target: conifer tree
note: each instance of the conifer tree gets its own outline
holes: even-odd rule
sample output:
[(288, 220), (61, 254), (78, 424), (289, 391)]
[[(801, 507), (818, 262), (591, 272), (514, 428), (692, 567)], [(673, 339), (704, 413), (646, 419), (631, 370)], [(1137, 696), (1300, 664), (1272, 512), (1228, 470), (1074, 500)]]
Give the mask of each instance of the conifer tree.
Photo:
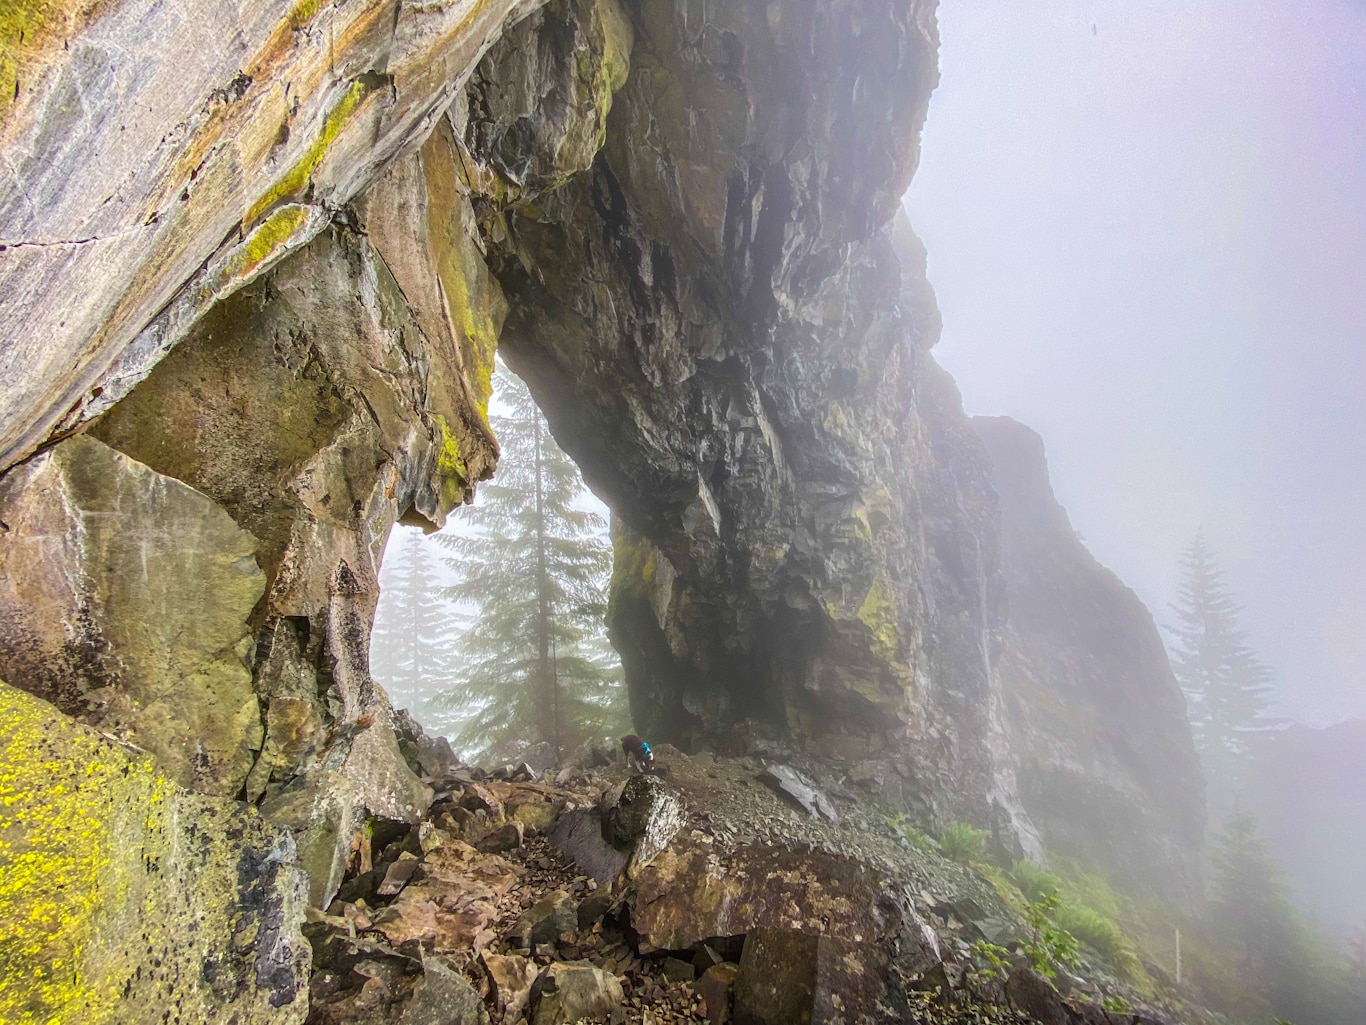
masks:
[(435, 555), (431, 547), (416, 530), (405, 530), (397, 549), (384, 564), (384, 587), (371, 638), (371, 673), (388, 693), (395, 708), (409, 708), (422, 725), (438, 735), (450, 728), (450, 711), (432, 703), (431, 698), (449, 686), (449, 675), (459, 623), (456, 608), (444, 598)]
[(604, 518), (585, 508), (586, 490), (576, 467), (552, 439), (526, 385), (502, 367), (495, 376), (495, 392), (503, 414), (490, 417), (502, 451), (496, 477), (481, 490), (479, 502), (460, 513), (456, 532), (438, 537), (451, 554), (447, 562), (459, 580), (444, 593), (451, 600), (476, 609), (472, 625), (460, 637), (453, 687), (442, 697), (446, 706), (464, 710), (465, 718), (455, 744), (474, 759), (509, 759), (525, 746), (545, 740), (561, 757), (586, 741), (624, 731), (627, 721), (620, 663), (608, 643), (605, 630), (606, 586), (612, 565)]
[(1262, 999), (1274, 1015), (1300, 1020), (1338, 1021), (1328, 1009), (1333, 1000), (1319, 976), (1323, 967), (1314, 960), (1306, 930), (1289, 900), (1282, 872), (1261, 832), (1256, 816), (1247, 812), (1235, 812), (1227, 818), (1211, 852), (1213, 892), (1209, 916), (1236, 959), (1235, 970), (1249, 990), (1248, 996)]
[(1265, 716), (1271, 679), (1270, 671), (1246, 644), (1246, 634), (1237, 627), (1241, 610), (1229, 592), (1201, 532), (1197, 534), (1181, 562), (1183, 578), (1174, 608), (1178, 622), (1172, 629), (1172, 667), (1187, 699), (1189, 718), (1211, 788), (1216, 796), (1238, 793), (1240, 774), (1251, 736), (1275, 725)]

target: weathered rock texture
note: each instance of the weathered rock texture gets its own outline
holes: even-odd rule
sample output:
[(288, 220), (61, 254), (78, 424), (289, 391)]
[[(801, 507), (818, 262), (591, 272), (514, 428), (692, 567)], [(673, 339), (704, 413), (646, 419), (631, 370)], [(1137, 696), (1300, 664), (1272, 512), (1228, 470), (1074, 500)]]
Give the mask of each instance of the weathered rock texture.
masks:
[[(1078, 821), (1035, 784), (1057, 760), (1031, 724), (1047, 707), (1010, 712), (999, 676), (1006, 603), (991, 466), (948, 378), (928, 356), (940, 327), (919, 241), (894, 214), (917, 161), (918, 134), (936, 75), (932, 0), (703, 4), (688, 0), (375, 0), (129, 3), (125, 0), (20, 3), (0, 26), (0, 498), (16, 515), (0, 525), (0, 668), (18, 684), (151, 750), (163, 772), (208, 794), (237, 795), (294, 832), (313, 903), (328, 904), (350, 863), (365, 863), (373, 820), (416, 821), (432, 797), (395, 744), (388, 701), (369, 676), (367, 652), (383, 546), (395, 522), (437, 527), (497, 462), (485, 411), (495, 346), (527, 377), (561, 441), (617, 515), (611, 630), (624, 658), (637, 725), (654, 740), (736, 747), (763, 733), (850, 764), (930, 825), (961, 816), (990, 826), (1007, 850), (1039, 850), (1022, 794), (1038, 808), (1052, 837), (1073, 838)], [(1191, 843), (1190, 817), (1167, 791), (1188, 752), (1161, 714), (1116, 743), (1057, 779), (1086, 781), (1095, 807), (1141, 808), (1160, 835), (1100, 851), (1143, 867)], [(1168, 679), (1138, 674), (1134, 707), (1166, 713)]]
[(1204, 787), (1180, 692), (1152, 618), (1137, 596), (1095, 560), (1080, 541), (1051, 489), (1042, 440), (1030, 429), (1009, 418), (976, 418), (972, 422), (990, 454), (1001, 510), (1001, 551), (1009, 608), (999, 667), (1011, 746), (1024, 805), (1054, 852), (1110, 869), (1126, 884), (1138, 883), (1172, 896), (1194, 897), (1204, 816)]
[(424, 140), (502, 26), (537, 5), (529, 0), (443, 0), (423, 4), (392, 0), (257, 0), (244, 6), (185, 1), (148, 6), (116, 0), (62, 0), (13, 5), (0, 22), (0, 105), (0, 293), (6, 296), (0, 315), (0, 468), (28, 454), (60, 424), (72, 427), (121, 398), (205, 310), (313, 236), (393, 158)]
[(166, 477), (86, 436), (67, 440), (0, 479), (0, 595), (0, 676), (68, 713), (154, 753), (164, 771), (182, 785), (216, 795), (235, 796), (245, 780), (262, 737), (261, 717), (249, 670), (252, 641), (247, 621), (264, 588), (263, 576), (254, 558), (258, 542), (209, 498), (178, 480)]
[[(560, 440), (619, 516), (611, 629), (626, 665), (636, 722), (649, 735), (693, 747), (746, 717), (768, 720), (812, 748), (839, 756), (886, 755), (898, 765), (904, 794), (917, 794), (935, 815), (1009, 813), (1012, 797), (996, 790), (988, 745), (995, 562), (994, 510), (984, 456), (957, 409), (953, 388), (927, 358), (939, 327), (917, 243), (904, 227), (900, 259), (889, 224), (916, 162), (918, 128), (936, 75), (932, 6), (840, 2), (815, 5), (735, 5), (716, 10), (654, 2), (637, 7), (632, 70), (608, 118), (606, 146), (590, 171), (534, 204), (484, 218), (491, 259), (510, 304), (503, 351), (532, 386)], [(507, 141), (473, 139), (472, 156), (491, 165), (508, 162)], [(509, 39), (485, 58), (488, 78), (504, 79)]]
[(305, 907), (305, 879), (293, 866), (293, 839), (236, 802), (188, 792), (163, 773), (156, 760), (72, 721), (49, 704), (0, 682), (0, 905), (0, 1020), (13, 1025), (54, 1022), (131, 1025), (215, 1023), (287, 1025), (305, 1020), (310, 950), (299, 934)]

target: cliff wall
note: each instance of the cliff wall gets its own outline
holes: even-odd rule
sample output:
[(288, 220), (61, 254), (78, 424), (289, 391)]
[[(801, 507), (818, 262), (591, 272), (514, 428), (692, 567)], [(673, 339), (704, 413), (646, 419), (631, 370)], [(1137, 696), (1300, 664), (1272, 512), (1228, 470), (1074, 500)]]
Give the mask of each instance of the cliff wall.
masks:
[(1051, 490), (1042, 439), (1029, 428), (1008, 418), (977, 417), (971, 422), (989, 451), (1001, 515), (1001, 564), (1008, 596), (1002, 647), (997, 663), (1009, 738), (1023, 804), (1053, 851), (1086, 864), (1106, 867), (1122, 882), (1174, 896), (1198, 898), (1198, 852), (1204, 827), (1204, 785), (1181, 694), (1153, 619), (1138, 597), (1088, 552)]

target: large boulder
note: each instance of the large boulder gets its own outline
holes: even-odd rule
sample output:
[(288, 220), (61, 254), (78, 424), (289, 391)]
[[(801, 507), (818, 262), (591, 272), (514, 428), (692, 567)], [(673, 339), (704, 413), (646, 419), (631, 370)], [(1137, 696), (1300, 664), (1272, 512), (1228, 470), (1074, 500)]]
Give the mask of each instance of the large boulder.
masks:
[(550, 834), (550, 841), (579, 871), (593, 878), (599, 885), (611, 887), (622, 877), (630, 859), (630, 851), (617, 848), (606, 839), (600, 810), (595, 807), (574, 809), (559, 816)]
[(646, 866), (666, 848), (682, 827), (685, 820), (685, 813), (679, 796), (661, 778), (650, 775), (634, 775), (608, 793), (599, 806), (605, 837), (617, 848), (631, 850), (630, 871), (637, 872)]
[(734, 1025), (883, 1025), (913, 1021), (902, 981), (893, 968), (887, 947), (871, 942), (853, 942), (815, 933), (760, 928), (747, 934), (733, 990)]
[(0, 631), (0, 678), (51, 702), (66, 713), (155, 754), (163, 772), (183, 786), (224, 797), (240, 791), (264, 738), (261, 710), (252, 684), (250, 617), (265, 588), (265, 577), (255, 561), (258, 541), (205, 495), (85, 435), (63, 442), (0, 479)]
[(108, 1022), (112, 1002), (117, 1002), (117, 1020), (132, 1025), (155, 1025), (170, 1020), (192, 1025), (231, 1021), (244, 1025), (299, 1025), (306, 1016), (310, 950), (301, 933), (306, 901), (305, 879), (295, 867), (293, 838), (233, 800), (187, 792), (152, 757), (70, 720), (47, 703), (0, 682), (0, 980), (0, 1022)]
[(818, 851), (754, 845), (719, 851), (714, 846), (690, 840), (676, 842), (635, 878), (631, 920), (642, 952), (687, 949), (712, 938), (746, 935), (758, 927), (832, 936), (854, 944), (897, 945), (906, 963), (922, 969), (939, 957), (933, 931), (918, 917), (907, 895), (884, 874), (854, 859)]

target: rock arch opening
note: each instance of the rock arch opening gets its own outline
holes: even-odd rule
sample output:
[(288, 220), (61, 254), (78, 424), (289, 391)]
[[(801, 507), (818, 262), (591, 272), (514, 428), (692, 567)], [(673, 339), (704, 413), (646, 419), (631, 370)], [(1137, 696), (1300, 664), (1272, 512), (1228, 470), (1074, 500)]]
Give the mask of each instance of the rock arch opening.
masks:
[(525, 384), (500, 363), (488, 412), (501, 449), (498, 470), (470, 505), (454, 511), (441, 531), (427, 534), (398, 526), (390, 539), (370, 649), (371, 671), (396, 706), (409, 710), (428, 732), (448, 738), (463, 756), (484, 765), (526, 762), (538, 767), (586, 760), (590, 749), (608, 748), (631, 727), (620, 663), (607, 635), (608, 590), (612, 558), (608, 509), (588, 490), (577, 467), (557, 444)]

